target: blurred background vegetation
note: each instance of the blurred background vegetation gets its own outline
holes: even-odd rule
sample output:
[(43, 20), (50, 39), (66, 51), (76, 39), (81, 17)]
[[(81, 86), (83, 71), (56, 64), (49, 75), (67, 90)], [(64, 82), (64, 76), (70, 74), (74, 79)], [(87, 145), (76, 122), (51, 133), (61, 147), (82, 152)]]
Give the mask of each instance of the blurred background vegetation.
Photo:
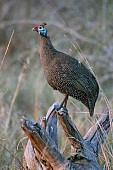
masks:
[[(94, 124), (96, 119), (100, 116), (107, 107), (113, 108), (113, 0), (72, 0), (68, 1), (64, 0), (31, 0), (0, 0), (0, 81), (0, 156), (0, 169), (19, 169), (22, 163), (23, 154), (27, 140), (20, 126), (20, 114), (24, 115), (35, 121), (39, 121), (41, 116), (46, 114), (47, 110), (55, 101), (60, 102), (64, 97), (57, 91), (55, 91), (48, 85), (44, 76), (39, 57), (39, 36), (34, 32), (32, 32), (32, 27), (43, 22), (47, 22), (48, 35), (50, 35), (55, 48), (68, 54), (75, 57), (82, 62), (84, 62), (84, 57), (86, 58), (94, 72), (100, 84), (101, 88), (98, 100), (95, 109), (95, 114), (91, 121)], [(68, 108), (70, 115), (81, 133), (83, 137), (91, 126), (88, 111), (80, 102), (70, 98), (68, 104)], [(113, 131), (111, 130), (105, 144), (102, 147), (102, 152), (99, 157), (100, 163), (108, 169), (113, 169), (112, 165), (113, 153)], [(60, 132), (59, 137), (59, 146), (62, 152), (68, 157), (70, 153), (70, 147), (68, 142), (63, 134), (61, 126), (59, 125)], [(81, 55), (78, 53), (84, 53)]]

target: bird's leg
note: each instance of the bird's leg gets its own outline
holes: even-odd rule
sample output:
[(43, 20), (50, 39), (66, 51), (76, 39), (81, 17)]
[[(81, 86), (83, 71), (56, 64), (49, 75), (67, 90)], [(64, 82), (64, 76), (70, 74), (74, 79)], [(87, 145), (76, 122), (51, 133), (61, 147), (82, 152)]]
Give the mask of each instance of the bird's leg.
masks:
[(61, 109), (63, 106), (63, 104), (65, 108), (66, 108), (68, 97), (68, 95), (65, 95), (65, 97), (60, 105), (57, 109), (57, 111)]
[(66, 108), (68, 99), (68, 95), (66, 95), (64, 105), (65, 109)]
[(60, 105), (57, 109), (55, 108), (52, 110), (48, 118), (47, 117), (47, 122), (49, 118), (52, 113), (52, 116), (56, 115), (55, 114), (55, 110), (59, 111), (63, 106), (63, 104), (65, 108), (66, 108), (68, 97), (68, 95), (65, 95), (65, 97)]

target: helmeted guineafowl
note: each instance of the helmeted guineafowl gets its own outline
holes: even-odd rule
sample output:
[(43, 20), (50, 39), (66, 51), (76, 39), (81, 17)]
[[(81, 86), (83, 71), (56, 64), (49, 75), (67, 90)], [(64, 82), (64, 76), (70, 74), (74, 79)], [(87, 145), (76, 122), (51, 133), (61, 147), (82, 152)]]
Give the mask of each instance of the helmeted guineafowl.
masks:
[(89, 69), (85, 67), (82, 63), (78, 62), (78, 60), (62, 52), (56, 50), (53, 46), (49, 36), (47, 36), (47, 31), (45, 27), (46, 23), (43, 23), (33, 28), (33, 30), (38, 32), (40, 36), (40, 57), (45, 75), (48, 83), (55, 90), (57, 90), (62, 93), (66, 95), (60, 107), (64, 106), (66, 107), (68, 96), (71, 96), (76, 99), (82, 102), (89, 110), (90, 116), (92, 116), (94, 112), (94, 109), (96, 101), (98, 97), (99, 89), (98, 83), (97, 83), (96, 79)]

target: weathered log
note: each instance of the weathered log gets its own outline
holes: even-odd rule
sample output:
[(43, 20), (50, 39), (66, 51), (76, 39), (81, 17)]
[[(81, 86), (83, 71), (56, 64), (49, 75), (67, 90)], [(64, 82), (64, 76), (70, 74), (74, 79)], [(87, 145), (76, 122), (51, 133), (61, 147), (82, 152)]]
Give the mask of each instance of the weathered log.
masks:
[[(76, 170), (80, 169), (81, 170), (100, 170), (101, 168), (98, 162), (98, 155), (101, 149), (101, 145), (105, 140), (109, 131), (110, 128), (109, 111), (108, 109), (102, 114), (99, 120), (97, 120), (96, 124), (94, 124), (83, 138), (69, 116), (67, 110), (63, 108), (58, 112), (56, 110), (56, 115), (52, 116), (51, 111), (52, 110), (57, 108), (59, 104), (55, 103), (48, 111), (47, 116), (42, 118), (40, 123), (36, 123), (24, 117), (23, 116), (21, 120), (22, 128), (28, 137), (29, 139), (26, 149), (24, 153), (25, 158), (28, 169), (33, 170)], [(58, 118), (67, 137), (70, 142), (71, 145), (74, 149), (74, 153), (67, 160), (60, 152), (58, 149), (58, 145), (57, 124), (57, 118)]]

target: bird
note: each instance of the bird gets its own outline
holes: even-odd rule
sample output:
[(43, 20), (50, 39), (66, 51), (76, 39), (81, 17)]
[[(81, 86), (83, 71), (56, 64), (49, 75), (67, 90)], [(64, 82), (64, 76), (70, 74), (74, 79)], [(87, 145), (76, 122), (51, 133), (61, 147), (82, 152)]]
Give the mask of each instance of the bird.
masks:
[(63, 107), (67, 108), (66, 107), (68, 99), (69, 95), (70, 96), (81, 102), (88, 108), (91, 117), (92, 116), (93, 116), (95, 105), (96, 102), (98, 97), (99, 91), (99, 86), (97, 81), (95, 77), (89, 68), (88, 68), (82, 63), (81, 63), (75, 58), (55, 49), (52, 43), (50, 36), (48, 36), (48, 32), (46, 28), (47, 23), (42, 23), (32, 28), (32, 30), (37, 32), (39, 35), (40, 39), (40, 43), (39, 48), (40, 58), (44, 72), (47, 81), (50, 86), (55, 90), (57, 90), (65, 96), (59, 107), (59, 109)]

